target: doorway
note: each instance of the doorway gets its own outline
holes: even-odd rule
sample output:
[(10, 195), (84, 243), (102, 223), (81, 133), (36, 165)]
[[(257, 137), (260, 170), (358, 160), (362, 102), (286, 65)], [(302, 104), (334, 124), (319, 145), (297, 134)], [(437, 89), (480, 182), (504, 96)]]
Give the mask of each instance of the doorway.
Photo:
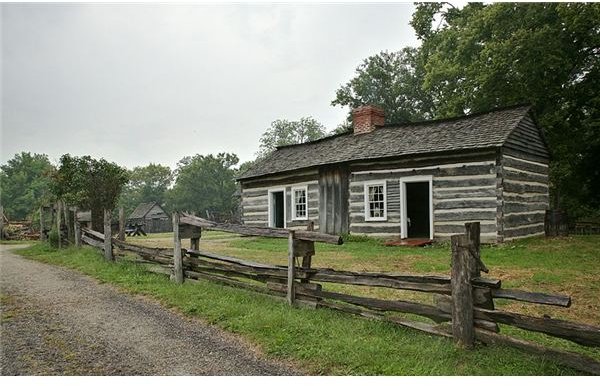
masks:
[(432, 180), (430, 176), (420, 177), (401, 179), (402, 210), (401, 211), (402, 216), (401, 223), (402, 228), (401, 231), (402, 238), (410, 238), (433, 239), (432, 202)]
[(285, 189), (279, 190), (269, 190), (269, 226), (277, 228), (285, 228), (285, 219), (286, 215), (285, 210)]

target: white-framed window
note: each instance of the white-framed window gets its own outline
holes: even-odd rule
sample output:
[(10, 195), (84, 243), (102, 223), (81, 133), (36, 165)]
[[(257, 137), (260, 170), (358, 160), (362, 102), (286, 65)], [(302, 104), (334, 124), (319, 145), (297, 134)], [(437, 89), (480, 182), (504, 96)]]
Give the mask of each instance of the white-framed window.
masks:
[(298, 186), (291, 188), (292, 198), (292, 220), (308, 220), (308, 191), (307, 186)]
[(386, 185), (386, 181), (374, 181), (365, 183), (364, 188), (365, 217), (365, 221), (387, 221), (387, 208)]

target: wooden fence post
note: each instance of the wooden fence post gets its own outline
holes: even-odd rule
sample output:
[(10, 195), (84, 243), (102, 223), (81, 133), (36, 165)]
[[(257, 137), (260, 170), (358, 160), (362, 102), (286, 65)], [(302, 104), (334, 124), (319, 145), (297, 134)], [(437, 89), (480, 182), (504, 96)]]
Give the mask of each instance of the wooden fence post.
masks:
[(4, 238), (4, 215), (3, 206), (0, 205), (0, 240), (3, 240)]
[(112, 251), (112, 239), (111, 220), (112, 214), (110, 209), (104, 209), (104, 245), (105, 259), (109, 261), (113, 261), (114, 257)]
[(74, 218), (74, 237), (75, 245), (77, 248), (81, 247), (81, 228), (77, 218), (77, 209), (75, 209), (73, 214)]
[(289, 305), (293, 305), (295, 302), (295, 290), (294, 286), (295, 266), (295, 255), (294, 246), (295, 230), (289, 230), (288, 243), (288, 265), (287, 288), (287, 301)]
[(42, 205), (40, 208), (40, 241), (44, 241), (45, 240), (44, 227), (45, 229), (44, 212), (44, 208)]
[(58, 248), (61, 248), (62, 241), (61, 224), (61, 202), (57, 200), (56, 207), (56, 220), (58, 235)]
[(179, 284), (182, 284), (184, 279), (183, 276), (183, 267), (181, 245), (181, 239), (179, 233), (179, 213), (174, 211), (172, 217), (173, 223), (174, 251), (173, 258), (174, 263), (172, 280)]
[(480, 222), (468, 222), (470, 223), (465, 223), (466, 235), (469, 241), (470, 246), (472, 255), (476, 262), (473, 267), (473, 277), (479, 277), (481, 271), (488, 273), (489, 271), (481, 259), (480, 248)]
[[(471, 255), (471, 259), (475, 261), (471, 265), (471, 279), (477, 278), (481, 276), (481, 271), (488, 273), (489, 271), (481, 259), (480, 244), (480, 222), (468, 222), (470, 223), (465, 223), (466, 235), (469, 245), (469, 250)], [(473, 305), (476, 307), (494, 310), (494, 304), (491, 289), (480, 287), (475, 287), (474, 290), (477, 293), (473, 296), (474, 301)], [(495, 325), (494, 331), (500, 331), (496, 322)]]
[(197, 237), (191, 237), (190, 240), (190, 249), (193, 250), (199, 250), (200, 240), (202, 232), (202, 228), (198, 228), (199, 230)]
[(473, 304), (473, 295), (471, 281), (473, 266), (475, 261), (471, 256), (469, 249), (469, 238), (465, 235), (451, 235), (452, 252), (451, 288), (452, 300), (452, 332), (455, 343), (464, 348), (472, 348), (474, 345), (474, 327)]
[(119, 230), (118, 239), (121, 241), (125, 241), (125, 216), (124, 207), (121, 206), (119, 209)]
[(66, 239), (69, 243), (72, 242), (72, 233), (71, 235), (72, 230), (70, 220), (70, 215), (69, 217), (70, 210), (69, 208), (64, 201), (62, 202), (63, 214), (65, 223), (66, 231)]

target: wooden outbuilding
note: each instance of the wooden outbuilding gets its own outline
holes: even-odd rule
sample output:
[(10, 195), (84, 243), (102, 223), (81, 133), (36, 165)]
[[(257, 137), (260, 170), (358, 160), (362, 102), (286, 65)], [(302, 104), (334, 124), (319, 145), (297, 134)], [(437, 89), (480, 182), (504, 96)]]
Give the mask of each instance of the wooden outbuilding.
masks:
[(455, 118), (403, 124), (385, 124), (384, 112), (375, 106), (363, 106), (353, 111), (354, 132), (335, 135), (305, 144), (282, 146), (238, 178), (241, 185), (243, 223), (249, 225), (288, 228), (305, 228), (310, 221), (324, 234), (360, 234), (391, 238), (447, 239), (453, 234), (464, 232), (464, 222), (477, 221), (481, 222), (481, 236), (483, 242), (500, 242), (544, 233), (544, 215), (549, 206), (548, 172), (549, 154), (542, 131), (536, 124), (529, 107), (521, 105)]
[(143, 228), (146, 233), (172, 232), (172, 223), (171, 218), (161, 206), (156, 202), (140, 203), (133, 212), (127, 217), (127, 226), (143, 225)]
[(91, 229), (92, 227), (92, 220), (91, 211), (78, 211), (77, 214), (77, 220), (80, 224), (81, 227)]

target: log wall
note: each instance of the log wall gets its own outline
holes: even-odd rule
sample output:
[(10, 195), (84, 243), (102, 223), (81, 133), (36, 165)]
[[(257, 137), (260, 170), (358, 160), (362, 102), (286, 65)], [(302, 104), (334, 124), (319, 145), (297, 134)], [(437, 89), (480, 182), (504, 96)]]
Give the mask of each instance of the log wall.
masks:
[[(352, 234), (391, 238), (401, 236), (401, 193), (400, 178), (412, 176), (431, 176), (433, 201), (433, 233), (435, 239), (449, 239), (451, 235), (462, 232), (464, 222), (480, 221), (482, 242), (499, 242), (544, 234), (544, 212), (549, 206), (548, 160), (549, 156), (543, 134), (532, 119), (527, 115), (500, 148), (386, 159), (357, 161), (349, 164), (348, 203), (348, 231)], [(284, 187), (286, 191), (286, 227), (303, 229), (309, 221), (313, 221), (317, 230), (324, 205), (320, 202), (319, 171), (314, 168), (242, 183), (242, 205), (244, 224), (255, 226), (268, 226), (268, 188)], [(365, 182), (386, 181), (387, 219), (382, 221), (366, 221), (365, 216)], [(292, 204), (291, 189), (292, 185), (308, 185), (308, 221), (291, 221)], [(345, 212), (337, 217), (346, 218)]]
[(549, 157), (544, 140), (540, 131), (535, 125), (531, 118), (526, 117), (508, 139), (498, 158), (498, 184), (500, 196), (498, 208), (498, 217), (500, 228), (498, 241), (508, 241), (520, 238), (544, 234), (544, 220), (545, 210), (549, 208)]
[[(305, 229), (310, 221), (314, 222), (316, 231), (319, 227), (319, 194), (318, 171), (287, 175), (264, 179), (259, 182), (242, 183), (242, 193), (241, 197), (242, 215), (242, 220), (244, 225), (255, 226), (269, 226), (269, 222), (268, 193), (270, 189), (285, 188), (286, 220), (286, 228), (293, 229)], [(308, 202), (307, 200), (308, 220), (292, 220), (292, 198), (291, 191), (294, 186), (307, 186)]]
[[(353, 169), (350, 179), (349, 209), (350, 213), (350, 233), (386, 237), (399, 237), (401, 233), (401, 209), (400, 178), (414, 176), (432, 176), (434, 239), (449, 239), (451, 235), (462, 232), (464, 228), (464, 222), (477, 221), (481, 223), (483, 242), (495, 242), (497, 236), (496, 217), (497, 203), (495, 151), (463, 154), (460, 158), (450, 157), (443, 157), (423, 159), (421, 165), (413, 164), (408, 167), (390, 168), (383, 169), (382, 167), (393, 163), (373, 163), (370, 170), (365, 163)], [(365, 221), (365, 183), (386, 180), (387, 221)]]

